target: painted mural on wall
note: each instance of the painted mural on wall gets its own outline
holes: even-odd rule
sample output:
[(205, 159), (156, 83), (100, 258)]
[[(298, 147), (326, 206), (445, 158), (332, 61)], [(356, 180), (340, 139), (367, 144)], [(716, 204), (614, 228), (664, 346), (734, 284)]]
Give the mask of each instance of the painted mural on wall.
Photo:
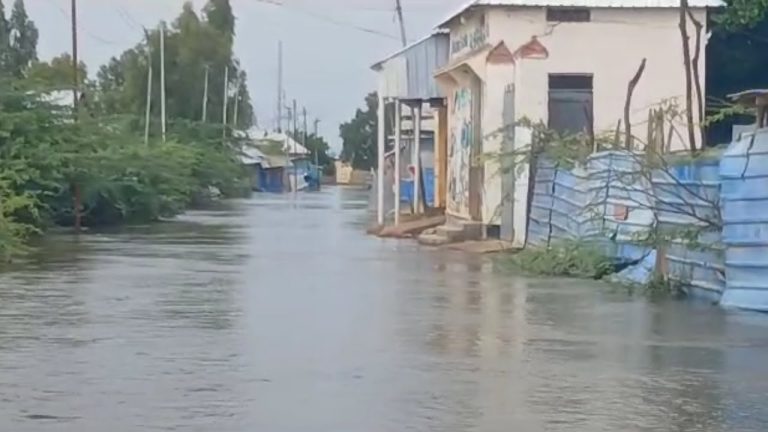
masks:
[(468, 217), (470, 212), (469, 204), (471, 151), (474, 133), (472, 118), (472, 93), (469, 88), (463, 87), (456, 90), (452, 97), (452, 105), (449, 136), (449, 179), (448, 183), (449, 207), (450, 211), (459, 215)]

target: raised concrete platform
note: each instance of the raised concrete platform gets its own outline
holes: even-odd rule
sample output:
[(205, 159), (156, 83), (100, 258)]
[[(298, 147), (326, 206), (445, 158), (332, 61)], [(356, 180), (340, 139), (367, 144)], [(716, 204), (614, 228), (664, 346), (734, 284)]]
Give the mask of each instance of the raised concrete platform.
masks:
[(445, 223), (445, 217), (441, 215), (433, 216), (424, 217), (400, 223), (399, 225), (385, 227), (379, 231), (377, 235), (381, 237), (394, 238), (408, 238), (415, 237), (424, 232), (439, 226)]
[(515, 250), (511, 243), (495, 239), (493, 240), (467, 241), (467, 242), (448, 244), (444, 246), (445, 248), (475, 254), (487, 254)]
[(455, 220), (438, 227), (433, 231), (426, 232), (419, 237), (419, 243), (430, 246), (481, 240), (483, 237), (483, 225), (479, 222)]
[(418, 237), (418, 241), (421, 245), (435, 247), (444, 246), (448, 244), (446, 238), (442, 236), (438, 235), (434, 233), (423, 233)]

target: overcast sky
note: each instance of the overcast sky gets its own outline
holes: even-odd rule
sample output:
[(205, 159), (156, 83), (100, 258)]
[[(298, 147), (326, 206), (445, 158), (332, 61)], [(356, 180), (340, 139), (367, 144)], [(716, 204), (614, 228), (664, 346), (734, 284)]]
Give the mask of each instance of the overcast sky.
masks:
[[(399, 48), (398, 27), (394, 17), (394, 0), (231, 0), (237, 20), (236, 52), (249, 75), (249, 86), (260, 124), (273, 127), (276, 107), (277, 42), (282, 39), (284, 46), (285, 87), (289, 100), (296, 97), (300, 106), (305, 105), (312, 118), (321, 118), (321, 134), (330, 140), (334, 148), (339, 148), (338, 125), (352, 116), (366, 93), (375, 89), (375, 75), (369, 68), (371, 63)], [(153, 27), (161, 20), (172, 21), (179, 13), (185, 0), (79, 0), (80, 56), (88, 64), (90, 76), (111, 57), (136, 44), (142, 37), (140, 26)], [(28, 12), (40, 30), (39, 54), (43, 60), (70, 50), (69, 0), (26, 0)], [(434, 25), (466, 0), (402, 0), (409, 40), (417, 39), (428, 33)], [(390, 37), (364, 32), (355, 26), (390, 35)], [(194, 0), (198, 10), (206, 0)], [(270, 5), (269, 1), (283, 2), (284, 6)], [(10, 9), (12, 0), (5, 0), (6, 8)]]

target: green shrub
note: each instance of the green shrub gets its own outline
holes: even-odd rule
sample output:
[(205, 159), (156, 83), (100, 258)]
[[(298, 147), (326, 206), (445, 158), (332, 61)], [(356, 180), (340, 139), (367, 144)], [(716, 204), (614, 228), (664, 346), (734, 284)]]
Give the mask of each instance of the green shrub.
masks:
[(614, 265), (610, 258), (603, 255), (597, 248), (584, 243), (568, 241), (555, 244), (548, 248), (530, 248), (510, 256), (507, 260), (510, 266), (527, 274), (557, 277), (570, 277), (599, 279), (614, 271)]

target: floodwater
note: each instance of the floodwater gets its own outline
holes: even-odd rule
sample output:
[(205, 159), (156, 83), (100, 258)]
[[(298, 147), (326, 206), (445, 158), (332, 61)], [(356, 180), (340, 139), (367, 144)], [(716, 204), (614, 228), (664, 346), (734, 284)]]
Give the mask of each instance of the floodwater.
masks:
[(226, 204), (223, 209), (191, 213), (175, 222), (86, 235), (51, 237), (32, 261), (0, 275), (0, 431), (69, 431), (78, 432), (169, 431), (266, 432), (543, 431), (764, 431), (768, 425), (768, 320), (767, 316), (723, 312), (713, 307), (682, 302), (650, 303), (596, 283), (526, 279), (498, 273), (490, 259), (420, 249), (411, 242), (378, 240), (364, 235), (367, 198), (361, 191), (330, 188), (317, 194), (260, 197)]

